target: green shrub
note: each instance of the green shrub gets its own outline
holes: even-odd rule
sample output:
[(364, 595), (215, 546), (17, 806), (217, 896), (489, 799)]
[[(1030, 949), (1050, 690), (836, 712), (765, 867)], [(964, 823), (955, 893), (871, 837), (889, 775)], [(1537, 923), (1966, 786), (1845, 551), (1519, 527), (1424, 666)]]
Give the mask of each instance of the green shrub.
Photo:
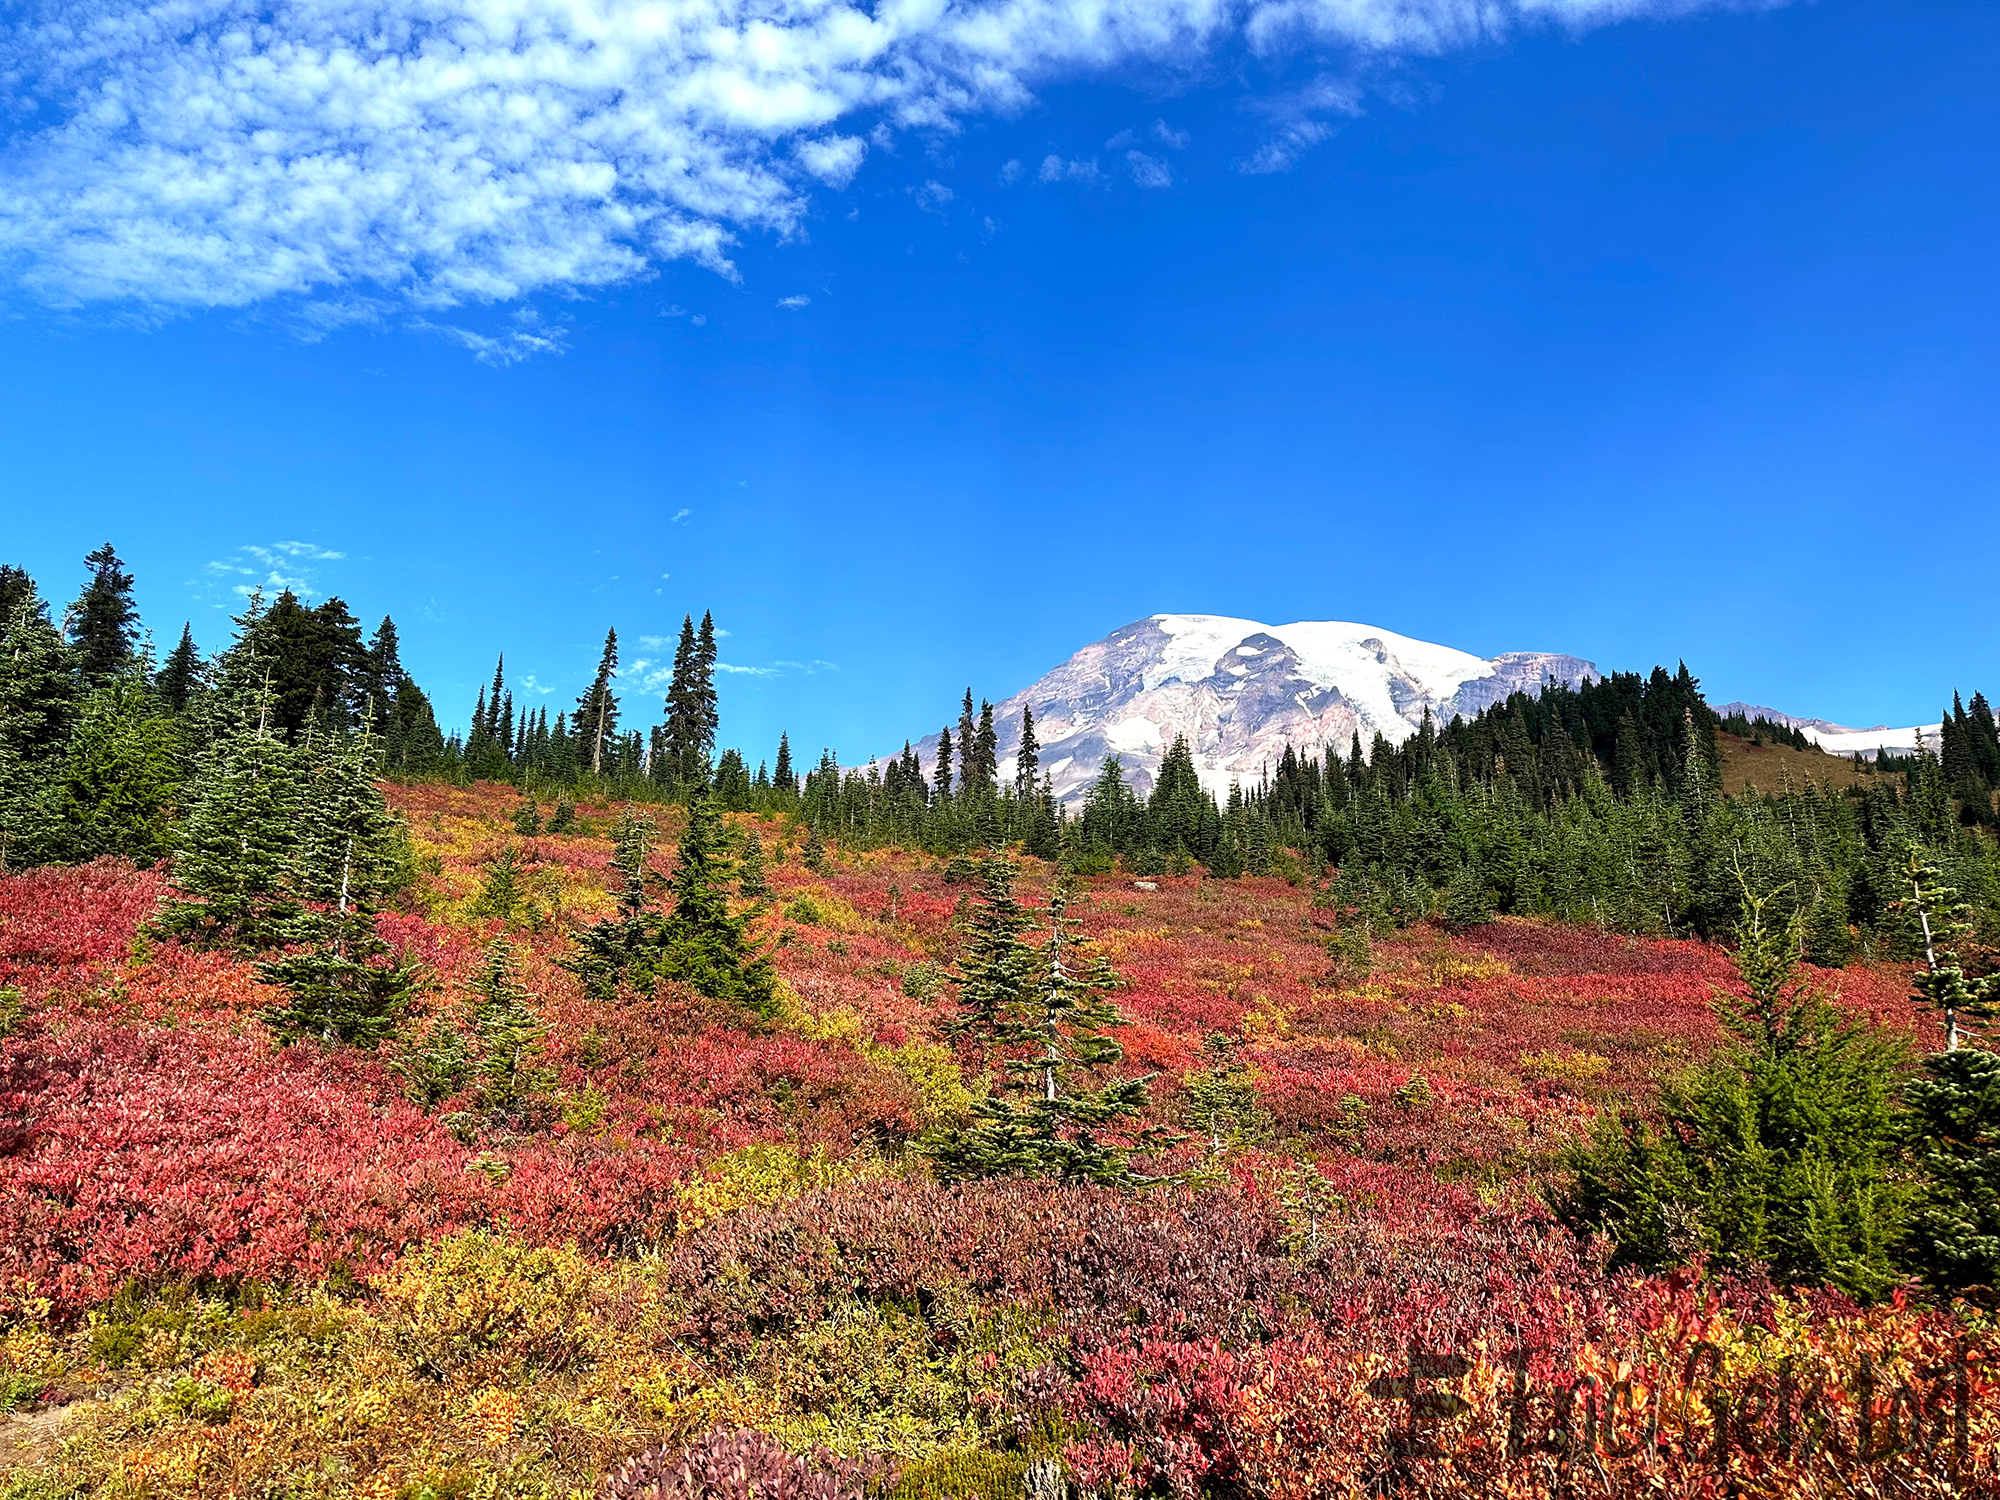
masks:
[(905, 1466), (899, 1483), (891, 1493), (892, 1500), (1020, 1500), (1025, 1490), (1026, 1459), (1020, 1455), (981, 1450), (959, 1450)]

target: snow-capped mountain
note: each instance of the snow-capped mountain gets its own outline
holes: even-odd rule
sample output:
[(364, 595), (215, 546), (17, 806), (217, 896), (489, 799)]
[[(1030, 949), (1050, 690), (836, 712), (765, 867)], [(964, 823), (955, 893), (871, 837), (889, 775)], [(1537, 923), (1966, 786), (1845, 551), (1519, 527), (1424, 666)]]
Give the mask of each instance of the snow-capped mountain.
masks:
[[(1281, 625), (1210, 615), (1162, 614), (1125, 626), (1079, 652), (1033, 685), (995, 706), (1001, 777), (1012, 776), (1023, 704), (1033, 709), (1042, 766), (1062, 800), (1080, 798), (1109, 754), (1119, 754), (1129, 782), (1143, 795), (1176, 735), (1187, 735), (1204, 785), (1225, 796), (1232, 780), (1248, 785), (1277, 760), (1288, 743), (1301, 752), (1346, 751), (1357, 732), (1366, 747), (1378, 731), (1397, 744), (1416, 731), (1426, 707), (1441, 726), (1551, 678), (1571, 684), (1599, 676), (1594, 664), (1569, 655), (1511, 652), (1489, 660), (1359, 623), (1303, 622)], [(917, 745), (928, 775), (935, 763), (937, 735)]]
[(1763, 706), (1733, 702), (1718, 707), (1717, 712), (1724, 716), (1739, 712), (1753, 722), (1758, 718), (1799, 730), (1822, 750), (1843, 756), (1858, 752), (1870, 756), (1880, 749), (1907, 754), (1915, 750), (1920, 733), (1935, 751), (1941, 739), (1941, 725), (1896, 727), (1880, 725), (1859, 729), (1818, 718), (1800, 718)]

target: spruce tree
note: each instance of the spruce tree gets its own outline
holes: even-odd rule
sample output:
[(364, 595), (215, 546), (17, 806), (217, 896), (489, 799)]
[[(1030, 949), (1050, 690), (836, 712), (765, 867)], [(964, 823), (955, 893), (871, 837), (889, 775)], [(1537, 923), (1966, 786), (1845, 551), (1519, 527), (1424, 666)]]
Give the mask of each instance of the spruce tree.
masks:
[(129, 665), (87, 697), (52, 789), (55, 837), (50, 853), (80, 862), (114, 854), (146, 865), (170, 853), (173, 846), (174, 817), (182, 789), (185, 747), (180, 725), (147, 689), (142, 667)]
[(281, 944), (299, 910), (291, 882), (299, 840), (304, 778), (303, 754), (285, 743), (274, 722), (274, 693), (254, 651), (241, 641), (222, 661), (217, 690), (206, 706), (210, 738), (201, 759), (173, 863), (173, 881), (179, 896), (166, 902), (152, 924), (159, 933), (206, 946), (225, 945), (252, 952)]
[(958, 725), (957, 753), (959, 766), (958, 787), (961, 794), (968, 793), (978, 779), (980, 770), (974, 701), (969, 686), (965, 693)]
[(763, 848), (759, 837), (754, 829), (747, 829), (744, 834), (738, 868), (738, 892), (745, 900), (760, 901), (771, 899), (772, 891), (767, 878)]
[(574, 732), (580, 747), (579, 760), (587, 764), (592, 775), (602, 774), (607, 747), (612, 744), (617, 729), (619, 706), (611, 687), (618, 667), (618, 653), (615, 629), (609, 629), (597, 670), (591, 686), (579, 700), (574, 720)]
[(979, 718), (975, 734), (975, 757), (978, 787), (983, 795), (992, 791), (997, 777), (997, 734), (994, 726), (992, 705), (982, 699)]
[(1614, 1262), (1656, 1271), (1693, 1258), (1743, 1270), (1763, 1263), (1783, 1285), (1830, 1284), (1863, 1300), (1883, 1295), (1897, 1279), (1895, 1252), (1916, 1191), (1901, 1162), (1905, 1128), (1898, 1106), (1909, 1051), (1907, 1038), (1838, 1009), (1799, 973), (1799, 915), (1774, 923), (1769, 898), (1745, 889), (1735, 957), (1741, 994), (1718, 996), (1714, 1006), (1727, 1040), (1714, 1060), (1663, 1086), (1655, 1121), (1629, 1110), (1603, 1117), (1591, 1145), (1573, 1157), (1574, 1179), (1556, 1206), (1573, 1227), (1607, 1233), (1618, 1247)]
[(1913, 1001), (1940, 1014), (1946, 1029), (1946, 1051), (1958, 1049), (1966, 1020), (1989, 1020), (2000, 1010), (2000, 975), (1970, 980), (1956, 954), (1957, 944), (1971, 932), (1970, 908), (1955, 888), (1945, 885), (1939, 868), (1912, 843), (1901, 872), (1901, 884), (1908, 893), (1892, 905), (1904, 913), (1920, 934), (1923, 963), (1913, 981)]
[(727, 828), (711, 796), (696, 787), (678, 849), (676, 867), (669, 883), (672, 906), (663, 913), (654, 901), (647, 882), (628, 879), (621, 894), (620, 914), (579, 932), (575, 952), (566, 962), (594, 997), (610, 998), (622, 983), (646, 992), (661, 981), (684, 984), (701, 994), (769, 1017), (777, 1008), (776, 980), (766, 954), (752, 952), (747, 935), (747, 918), (730, 911), (728, 889), (732, 876)]
[(65, 614), (65, 628), (76, 655), (77, 668), (86, 686), (100, 686), (133, 660), (140, 627), (133, 597), (134, 580), (108, 542), (84, 559), (91, 572), (90, 581)]
[[(1137, 1078), (1102, 1077), (1124, 1057), (1112, 1030), (1126, 1022), (1107, 997), (1120, 980), (1101, 959), (1082, 955), (1077, 923), (1067, 914), (1074, 890), (1059, 880), (1050, 896), (1048, 938), (1038, 951), (1003, 933), (1012, 920), (1011, 869), (999, 855), (986, 862), (981, 906), (991, 907), (988, 939), (975, 950), (975, 985), (961, 980), (958, 1030), (976, 1035), (1000, 1067), (993, 1091), (974, 1103), (969, 1123), (935, 1136), (926, 1149), (942, 1175), (958, 1179), (1023, 1175), (1124, 1187), (1142, 1182), (1130, 1165), (1135, 1156), (1168, 1144), (1162, 1132), (1141, 1129), (1136, 1122), (1148, 1103), (1149, 1075)], [(1018, 988), (1013, 981), (1017, 966), (1026, 971)], [(1026, 962), (1008, 950), (1008, 943), (1026, 953)]]
[(935, 801), (941, 807), (950, 801), (953, 781), (952, 762), (953, 748), (949, 726), (941, 730), (935, 759), (933, 776)]
[(777, 751), (772, 774), (772, 784), (779, 795), (789, 798), (797, 795), (797, 782), (787, 735), (781, 732), (780, 742)]
[(201, 660), (191, 634), (191, 622), (184, 622), (183, 634), (179, 642), (169, 654), (154, 679), (154, 690), (166, 708), (176, 714), (185, 713), (201, 681)]
[(519, 976), (519, 963), (507, 940), (497, 937), (489, 943), (480, 972), (472, 982), (476, 998), (473, 1027), (477, 1042), (477, 1059), (472, 1069), (479, 1082), (478, 1095), (480, 1107), (508, 1114), (517, 1113), (547, 1086), (550, 1074), (532, 1064), (548, 1028), (529, 1005), (530, 996)]
[(1036, 735), (1031, 707), (1023, 702), (1020, 740), (1016, 756), (1015, 779), (1015, 796), (1025, 806), (1035, 795), (1039, 771), (1039, 742)]
[(825, 874), (828, 869), (826, 845), (820, 832), (819, 824), (816, 820), (808, 824), (806, 839), (803, 845), (801, 861), (806, 869), (815, 874)]
[(353, 736), (315, 736), (305, 748), (308, 770), (288, 887), (296, 906), (278, 934), (288, 951), (259, 965), (260, 977), (286, 991), (286, 1001), (267, 1012), (266, 1020), (281, 1031), (372, 1047), (390, 1035), (413, 992), (418, 972), (375, 933), (374, 916), (403, 881), (408, 862), (407, 840), (400, 820), (388, 810), (375, 783), (378, 749), (365, 729)]
[(1921, 1162), (1928, 1179), (1908, 1239), (1910, 1261), (1942, 1290), (1955, 1291), (1971, 1286), (2000, 1287), (2000, 1057), (1980, 1046), (1969, 1045), (1928, 1057), (1924, 1076), (1912, 1081), (1906, 1094), (1921, 1145)]
[(1248, 1138), (1254, 1131), (1260, 1109), (1254, 1081), (1241, 1059), (1242, 1039), (1214, 1031), (1204, 1040), (1207, 1067), (1188, 1075), (1183, 1084), (1183, 1119), (1207, 1136), (1210, 1157), (1219, 1156), (1227, 1146)]
[(76, 682), (71, 670), (71, 654), (52, 625), (31, 581), (14, 591), (13, 614), (0, 622), (0, 870), (21, 867), (47, 856), (57, 832), (51, 769), (65, 751), (77, 710)]

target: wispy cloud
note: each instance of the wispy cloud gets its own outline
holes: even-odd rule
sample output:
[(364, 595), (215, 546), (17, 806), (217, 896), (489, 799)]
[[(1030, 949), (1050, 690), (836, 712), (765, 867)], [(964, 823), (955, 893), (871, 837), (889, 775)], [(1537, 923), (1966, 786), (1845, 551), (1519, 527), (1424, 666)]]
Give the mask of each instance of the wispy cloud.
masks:
[(470, 351), (480, 362), (499, 368), (505, 368), (540, 354), (560, 354), (566, 351), (567, 331), (558, 325), (545, 324), (531, 309), (521, 309), (513, 316), (516, 326), (486, 335), (472, 329), (420, 319), (415, 326), (434, 332)]
[(1059, 155), (1051, 154), (1044, 158), (1038, 171), (1038, 179), (1045, 183), (1053, 183), (1067, 180), (1093, 182), (1097, 180), (1100, 174), (1095, 158), (1085, 160), (1066, 160)]
[(1240, 171), (1253, 175), (1289, 171), (1300, 156), (1332, 135), (1334, 128), (1325, 115), (1352, 117), (1361, 114), (1361, 90), (1353, 81), (1323, 77), (1302, 90), (1258, 102), (1255, 110), (1269, 121), (1269, 133), (1254, 153), (1238, 165)]
[(1140, 188), (1159, 189), (1171, 187), (1174, 181), (1173, 172), (1164, 160), (1136, 150), (1129, 150), (1126, 155), (1133, 180)]
[(801, 294), (795, 294), (779, 299), (776, 304), (780, 309), (793, 310), (801, 310), (810, 305), (812, 299), (809, 295)]
[(315, 564), (344, 561), (346, 554), (309, 542), (293, 540), (259, 544), (244, 544), (225, 557), (209, 561), (203, 568), (210, 582), (227, 586), (230, 595), (246, 597), (259, 592), (269, 596), (289, 590), (302, 598), (317, 598), (320, 594), (314, 586)]
[[(561, 350), (561, 331), (520, 325), (495, 330), (441, 311), (642, 279), (663, 261), (688, 260), (735, 280), (732, 249), (741, 233), (793, 236), (805, 226), (812, 191), (847, 188), (873, 151), (892, 152), (902, 131), (944, 132), (979, 112), (1019, 113), (1040, 86), (1150, 66), (1189, 69), (1229, 48), (1375, 58), (1483, 45), (1530, 26), (1583, 28), (1741, 0), (1111, 0), (970, 0), (939, 6), (771, 5), (762, 0), (710, 0), (694, 14), (631, 0), (339, 0), (22, 0), (0, 33), (0, 74), (24, 121), (0, 148), (0, 267), (31, 294), (59, 307), (111, 302), (141, 313), (286, 302), (301, 333), (414, 313), (480, 359), (500, 365)], [(1245, 170), (1278, 171), (1324, 132), (1324, 116), (1310, 112), (1274, 128)], [(1060, 180), (1088, 178), (1090, 166), (1053, 157)], [(1155, 138), (1177, 148), (1180, 133), (1156, 124)]]
[(715, 665), (717, 670), (726, 674), (762, 676), (766, 677), (779, 675), (779, 668), (770, 666), (754, 666), (723, 662), (718, 660)]
[[(677, 524), (685, 522), (693, 515), (693, 510), (684, 507), (677, 510), (670, 519), (670, 524)], [(662, 573), (662, 580), (666, 579), (669, 575)]]

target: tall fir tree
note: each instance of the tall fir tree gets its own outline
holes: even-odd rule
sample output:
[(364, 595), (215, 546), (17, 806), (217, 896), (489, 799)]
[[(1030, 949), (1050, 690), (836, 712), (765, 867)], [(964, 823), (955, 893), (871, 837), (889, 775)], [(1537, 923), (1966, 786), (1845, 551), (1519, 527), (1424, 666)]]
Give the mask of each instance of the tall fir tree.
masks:
[(77, 669), (87, 687), (99, 686), (132, 662), (139, 635), (139, 621), (133, 598), (134, 580), (117, 555), (109, 541), (85, 557), (91, 579), (65, 614), (65, 630), (75, 651)]
[(1024, 806), (1034, 797), (1039, 777), (1039, 741), (1036, 734), (1031, 706), (1023, 702), (1020, 737), (1016, 758), (1014, 786), (1017, 800)]
[(979, 775), (979, 752), (977, 742), (977, 724), (973, 697), (969, 686), (965, 693), (958, 725), (957, 753), (958, 757), (958, 791), (962, 794), (969, 792)]
[(933, 793), (935, 804), (942, 808), (950, 802), (953, 782), (953, 745), (949, 726), (941, 730), (934, 762), (933, 777)]
[(789, 798), (797, 795), (796, 773), (793, 764), (787, 735), (781, 732), (780, 742), (777, 751), (772, 773), (772, 785), (779, 795)]
[(607, 749), (612, 747), (618, 724), (619, 704), (611, 688), (619, 666), (616, 631), (609, 628), (593, 683), (579, 700), (573, 724), (573, 731), (581, 747), (580, 759), (594, 776), (602, 774)]
[(191, 622), (184, 622), (183, 634), (178, 643), (168, 655), (154, 679), (153, 688), (166, 708), (176, 714), (184, 713), (201, 684), (202, 662), (191, 634)]

